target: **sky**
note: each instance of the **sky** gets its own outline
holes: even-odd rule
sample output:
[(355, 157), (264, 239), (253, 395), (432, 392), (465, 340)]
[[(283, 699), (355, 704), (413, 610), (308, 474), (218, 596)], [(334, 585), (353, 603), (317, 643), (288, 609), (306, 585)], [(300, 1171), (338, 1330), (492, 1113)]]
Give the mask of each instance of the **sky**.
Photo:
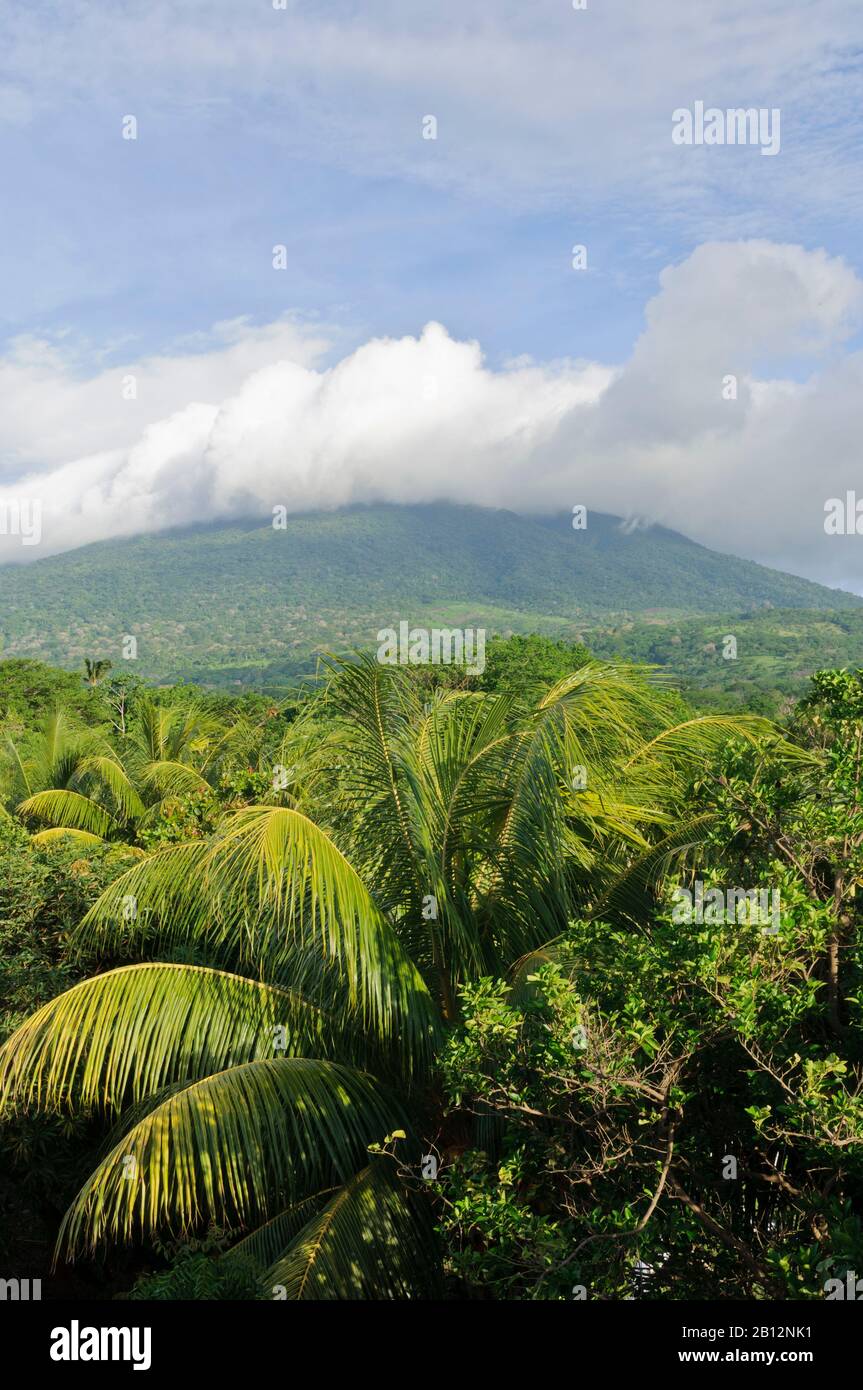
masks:
[[(191, 522), (364, 501), (452, 499), (531, 512), (587, 507), (672, 526), (709, 546), (863, 593), (863, 536), (826, 534), (825, 503), (862, 487), (863, 381), (863, 11), (858, 0), (702, 0), (687, 8), (672, 0), (521, 0), (68, 0), (0, 2), (0, 277), (0, 560), (29, 561), (92, 541)], [(675, 143), (675, 112), (753, 107), (773, 123), (774, 143)], [(42, 509), (39, 544), (25, 544), (14, 518), (36, 500)]]

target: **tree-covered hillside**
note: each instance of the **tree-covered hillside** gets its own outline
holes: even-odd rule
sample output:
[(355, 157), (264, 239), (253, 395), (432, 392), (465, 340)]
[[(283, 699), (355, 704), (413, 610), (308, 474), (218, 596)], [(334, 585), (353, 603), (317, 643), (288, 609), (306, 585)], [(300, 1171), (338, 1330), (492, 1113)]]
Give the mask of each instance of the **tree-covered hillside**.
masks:
[(863, 667), (863, 610), (846, 609), (834, 611), (769, 608), (719, 615), (713, 614), (658, 620), (617, 622), (589, 628), (586, 637), (593, 651), (602, 656), (657, 665), (701, 708), (748, 709), (772, 715), (785, 710), (805, 692), (811, 675), (825, 667), (856, 669)]
[(261, 520), (181, 530), (99, 543), (28, 565), (0, 567), (0, 651), (7, 656), (35, 657), (75, 669), (87, 655), (121, 661), (124, 636), (137, 639), (134, 669), (145, 678), (177, 679), (209, 672), (216, 683), (284, 680), (313, 668), (316, 652), (373, 647), (378, 629), (404, 618), (416, 624), (484, 625), (490, 633), (539, 631), (572, 639), (611, 614), (629, 618), (753, 611), (764, 606), (863, 613), (863, 600), (706, 549), (663, 527), (628, 530), (614, 517), (590, 512), (586, 529), (574, 530), (569, 516), (542, 520), (479, 508), (436, 504), (406, 507), (383, 505), (289, 517), (283, 530)]

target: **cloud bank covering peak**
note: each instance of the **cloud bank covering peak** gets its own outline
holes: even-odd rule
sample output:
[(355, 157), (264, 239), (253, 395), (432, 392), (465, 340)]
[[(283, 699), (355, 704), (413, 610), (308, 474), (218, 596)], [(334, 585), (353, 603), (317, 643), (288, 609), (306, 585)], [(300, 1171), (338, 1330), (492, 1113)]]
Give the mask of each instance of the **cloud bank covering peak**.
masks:
[(521, 358), (492, 371), (478, 342), (455, 340), (441, 323), (428, 323), (417, 336), (377, 337), (339, 356), (332, 347), (338, 332), (285, 317), (263, 327), (236, 320), (175, 352), (85, 374), (67, 338), (17, 340), (0, 364), (0, 455), (7, 461), (0, 485), (0, 518), (24, 499), (42, 502), (42, 541), (26, 548), (17, 535), (0, 535), (0, 560), (31, 560), (97, 540), (198, 522), (268, 514), (279, 504), (294, 512), (364, 501), (420, 502), (442, 498), (533, 513), (587, 507), (669, 525), (706, 544), (831, 584), (863, 591), (863, 562), (853, 538), (825, 535), (824, 502), (845, 492), (858, 467), (863, 354), (848, 347), (863, 315), (863, 283), (844, 261), (822, 251), (758, 240), (702, 243), (687, 259), (660, 272), (657, 294), (645, 305), (645, 326), (627, 361), (609, 364), (574, 358), (540, 363)]

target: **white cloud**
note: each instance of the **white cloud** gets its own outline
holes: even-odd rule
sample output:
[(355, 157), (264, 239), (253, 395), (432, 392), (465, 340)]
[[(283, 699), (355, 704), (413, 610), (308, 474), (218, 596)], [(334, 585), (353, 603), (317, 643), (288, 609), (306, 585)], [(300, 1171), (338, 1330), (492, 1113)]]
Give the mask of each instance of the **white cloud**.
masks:
[[(0, 490), (0, 505), (20, 496), (43, 499), (43, 543), (23, 550), (17, 537), (0, 535), (0, 556), (27, 560), (92, 540), (203, 520), (267, 513), (278, 503), (295, 510), (382, 499), (412, 503), (441, 497), (540, 513), (583, 502), (596, 509), (660, 520), (719, 550), (741, 553), (815, 578), (863, 589), (863, 558), (854, 539), (824, 536), (824, 501), (843, 494), (859, 475), (859, 402), (863, 385), (863, 356), (842, 346), (862, 313), (863, 284), (842, 260), (794, 246), (751, 241), (707, 244), (661, 275), (659, 292), (646, 307), (646, 327), (627, 363), (611, 366), (574, 360), (489, 370), (476, 343), (455, 341), (438, 324), (429, 324), (418, 338), (374, 339), (326, 369), (319, 364), (323, 343), (286, 319), (265, 329), (233, 324), (220, 347), (140, 364), (140, 377), (153, 385), (135, 404), (144, 412), (144, 429), (116, 396), (117, 372), (79, 381), (67, 367), (62, 345), (21, 344), (0, 370), (0, 447), (31, 464), (43, 448), (45, 463)], [(806, 357), (806, 373), (767, 376), (763, 366), (790, 353)], [(738, 400), (722, 399), (723, 378), (738, 376)]]
[[(304, 363), (318, 360), (330, 345), (330, 330), (303, 326), (286, 317), (272, 324), (256, 327), (243, 320), (216, 324), (210, 333), (197, 335), (161, 355), (123, 362), (86, 377), (85, 363), (93, 360), (88, 344), (72, 345), (68, 333), (51, 338), (16, 337), (0, 362), (0, 399), (3, 415), (0, 425), (0, 475), (17, 475), (31, 467), (43, 468), (87, 453), (123, 447), (148, 424), (182, 408), (195, 399), (222, 401), (255, 369), (282, 358)], [(134, 377), (134, 397), (126, 379)]]
[[(268, 512), (279, 503), (296, 510), (372, 499), (427, 500), (444, 495), (494, 504), (499, 483), (514, 475), (543, 441), (551, 440), (566, 412), (597, 397), (612, 375), (603, 367), (565, 363), (549, 367), (522, 365), (497, 373), (486, 370), (478, 344), (454, 342), (440, 325), (429, 324), (418, 339), (372, 340), (328, 370), (306, 365), (311, 352), (303, 336), (284, 323), (276, 330), (250, 330), (250, 343), (234, 344), (218, 353), (122, 368), (122, 372), (75, 384), (53, 354), (13, 362), (5, 389), (17, 392), (17, 411), (0, 410), (0, 430), (11, 429), (19, 456), (34, 455), (42, 430), (40, 400), (61, 400), (63, 436), (99, 434), (100, 452), (25, 473), (0, 489), (0, 506), (22, 497), (42, 501), (43, 543), (23, 552), (17, 536), (0, 537), (0, 558), (30, 559), (98, 539), (197, 521)], [(147, 418), (143, 432), (122, 409), (134, 403), (152, 411), (151, 397), (115, 405), (123, 372), (159, 383), (158, 400), (176, 400), (189, 381), (206, 385), (210, 403), (192, 402), (161, 419)], [(109, 394), (112, 403), (101, 429), (90, 416), (98, 393)], [(242, 365), (268, 351), (271, 361), (248, 372)], [(115, 441), (125, 422), (126, 433), (138, 435), (121, 448)], [(214, 400), (217, 386), (233, 378), (233, 390)]]

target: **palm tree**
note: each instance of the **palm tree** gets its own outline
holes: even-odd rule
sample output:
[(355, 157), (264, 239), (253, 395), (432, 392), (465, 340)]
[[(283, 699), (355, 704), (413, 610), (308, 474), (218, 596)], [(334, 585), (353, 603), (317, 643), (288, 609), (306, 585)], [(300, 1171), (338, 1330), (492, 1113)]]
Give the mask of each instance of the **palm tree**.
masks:
[[(71, 1258), (104, 1242), (191, 1231), (209, 1219), (243, 1236), (232, 1252), (252, 1256), (261, 1267), (262, 1288), (292, 1297), (420, 1296), (433, 1286), (435, 1268), (422, 1185), (403, 1178), (420, 1155), (413, 1123), (436, 1103), (430, 1080), (438, 1041), (458, 1017), (459, 986), (484, 974), (504, 973), (617, 890), (632, 892), (698, 832), (679, 820), (679, 793), (686, 774), (732, 734), (756, 741), (770, 730), (763, 720), (707, 717), (674, 724), (669, 697), (640, 671), (591, 662), (526, 708), (513, 696), (445, 691), (425, 702), (409, 672), (364, 660), (336, 667), (317, 709), (327, 736), (310, 741), (301, 729), (292, 752), (301, 761), (288, 803), (248, 806), (227, 816), (209, 840), (168, 847), (142, 860), (108, 887), (80, 925), (79, 938), (89, 949), (156, 955), (84, 981), (40, 1010), (0, 1050), (0, 1095), (5, 1106), (90, 1109), (116, 1117), (117, 1135), (64, 1217), (57, 1250)], [(401, 1166), (377, 1150), (398, 1126)], [(122, 910), (130, 899), (137, 907), (131, 925)]]
[(61, 707), (47, 717), (34, 736), (23, 742), (7, 734), (2, 782), (5, 805), (25, 819), (48, 825), (33, 835), (34, 842), (45, 843), (69, 833), (84, 844), (108, 839), (121, 820), (138, 814), (140, 801), (116, 755), (95, 731), (75, 728), (67, 711)]
[(226, 729), (194, 703), (181, 707), (164, 706), (140, 696), (119, 753), (99, 734), (74, 728), (68, 712), (59, 708), (46, 722), (34, 747), (26, 751), (13, 738), (7, 737), (6, 802), (24, 819), (45, 827), (32, 835), (37, 844), (70, 834), (85, 844), (117, 840), (134, 844), (140, 832), (158, 818), (170, 799), (184, 792), (210, 791), (226, 763), (250, 746), (256, 731), (247, 724)]
[(112, 668), (112, 661), (105, 659), (96, 660), (85, 657), (84, 661), (85, 671), (84, 680), (92, 689), (96, 688)]

